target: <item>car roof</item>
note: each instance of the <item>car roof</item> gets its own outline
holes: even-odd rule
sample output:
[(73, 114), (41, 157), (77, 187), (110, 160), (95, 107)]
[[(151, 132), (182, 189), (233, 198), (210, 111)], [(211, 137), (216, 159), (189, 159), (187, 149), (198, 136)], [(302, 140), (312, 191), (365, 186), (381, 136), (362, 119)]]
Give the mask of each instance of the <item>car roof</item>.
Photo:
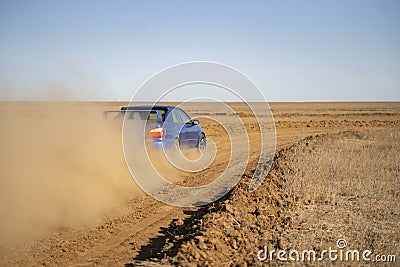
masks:
[(169, 110), (178, 107), (167, 105), (136, 105), (134, 106), (130, 106), (122, 107), (121, 110)]

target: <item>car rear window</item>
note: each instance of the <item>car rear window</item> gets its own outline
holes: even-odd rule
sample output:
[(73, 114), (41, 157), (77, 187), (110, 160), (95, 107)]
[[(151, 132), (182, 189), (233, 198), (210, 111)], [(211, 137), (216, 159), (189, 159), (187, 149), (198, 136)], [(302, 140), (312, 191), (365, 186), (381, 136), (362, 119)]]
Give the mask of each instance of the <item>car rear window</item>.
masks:
[(160, 113), (163, 122), (165, 119), (165, 115), (166, 111), (164, 110), (150, 110), (152, 111), (144, 110), (129, 110), (127, 115), (126, 118), (132, 120), (145, 120), (156, 121), (158, 120), (158, 116), (157, 112)]
[(126, 118), (132, 120), (157, 120), (158, 118), (156, 111), (150, 111), (150, 114), (149, 111), (128, 111)]

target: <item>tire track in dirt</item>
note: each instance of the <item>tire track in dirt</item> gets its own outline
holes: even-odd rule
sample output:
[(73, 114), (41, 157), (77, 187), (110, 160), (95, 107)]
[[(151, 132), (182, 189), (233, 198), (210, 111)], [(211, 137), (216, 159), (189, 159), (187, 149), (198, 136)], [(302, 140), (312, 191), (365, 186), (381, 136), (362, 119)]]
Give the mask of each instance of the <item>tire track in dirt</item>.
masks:
[[(204, 208), (190, 218), (180, 223), (172, 221), (167, 229), (162, 232), (165, 246), (158, 248), (157, 252), (152, 259), (147, 258), (143, 263), (139, 257), (130, 265), (147, 265), (151, 264), (155, 266), (175, 265), (182, 266), (221, 266), (226, 265), (249, 266), (256, 266), (262, 264), (257, 256), (258, 251), (266, 246), (276, 250), (291, 248), (292, 244), (287, 244), (286, 235), (292, 231), (292, 242), (302, 229), (298, 224), (296, 210), (302, 205), (296, 192), (292, 190), (290, 177), (300, 169), (295, 160), (298, 155), (305, 155), (312, 154), (315, 148), (328, 143), (333, 145), (344, 140), (362, 140), (366, 141), (375, 139), (366, 132), (349, 131), (335, 133), (319, 134), (308, 136), (286, 148), (281, 149), (277, 154), (271, 170), (263, 184), (253, 195), (246, 190), (250, 182), (251, 172), (246, 174), (238, 185), (223, 199)], [(399, 238), (395, 236), (387, 240), (377, 240), (368, 242), (377, 242), (378, 246), (389, 246)], [(323, 232), (328, 228), (324, 223), (318, 234), (314, 233), (315, 242), (326, 237)], [(339, 214), (333, 222), (337, 222), (347, 214), (346, 209), (343, 215), (338, 207)], [(398, 250), (396, 245), (385, 251), (394, 253)], [(396, 214), (390, 209), (385, 211), (395, 219)], [(387, 227), (392, 227), (392, 232), (398, 232), (390, 221)], [(316, 248), (306, 242), (304, 249)], [(153, 243), (149, 243), (145, 249), (152, 247), (158, 247)], [(349, 235), (361, 235), (353, 230)], [(280, 262), (268, 262), (272, 265), (280, 265)], [(390, 132), (384, 131), (392, 138), (396, 138)], [(336, 230), (336, 237), (340, 237), (341, 232)], [(354, 198), (348, 198), (350, 202), (354, 204)], [(350, 216), (357, 217), (357, 211)], [(373, 231), (381, 231), (381, 227), (379, 227)], [(347, 205), (351, 203), (342, 203), (342, 207)], [(347, 228), (351, 228), (351, 224), (347, 223)], [(297, 263), (300, 267), (305, 263)], [(371, 225), (364, 225), (364, 227), (371, 227)], [(354, 266), (360, 264), (355, 261)], [(323, 264), (334, 263), (329, 261)], [(336, 244), (334, 239), (331, 243)], [(307, 237), (314, 235), (310, 233)]]
[[(221, 200), (200, 209), (185, 220), (172, 220), (167, 228), (163, 228), (159, 236), (152, 239), (150, 243), (141, 248), (141, 253), (131, 262), (126, 265), (152, 265), (207, 266), (217, 266), (235, 264), (246, 266), (261, 264), (257, 258), (257, 251), (267, 244), (277, 249), (281, 248), (280, 237), (286, 231), (294, 227), (291, 212), (296, 203), (297, 199), (287, 191), (288, 182), (285, 176), (294, 171), (290, 159), (299, 149), (310, 153), (315, 145), (339, 136), (352, 136), (354, 132), (342, 132), (334, 134), (320, 134), (308, 136), (286, 148), (279, 150), (269, 173), (261, 186), (253, 193), (247, 192), (253, 170), (245, 174), (237, 186)], [(150, 255), (146, 252), (154, 248)]]

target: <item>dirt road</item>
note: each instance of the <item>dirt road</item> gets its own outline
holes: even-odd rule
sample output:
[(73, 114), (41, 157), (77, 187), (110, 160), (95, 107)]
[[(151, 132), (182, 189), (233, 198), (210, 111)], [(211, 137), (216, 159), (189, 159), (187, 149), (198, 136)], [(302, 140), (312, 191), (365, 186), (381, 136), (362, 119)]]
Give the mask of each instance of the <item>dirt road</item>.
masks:
[[(182, 257), (182, 244), (187, 249), (187, 243), (196, 239), (196, 228), (200, 227), (205, 214), (210, 214), (218, 207), (219, 203), (201, 208), (177, 208), (157, 201), (141, 192), (130, 177), (123, 159), (120, 134), (117, 126), (97, 122), (97, 112), (118, 105), (114, 103), (89, 103), (63, 106), (63, 111), (54, 112), (49, 116), (49, 110), (54, 110), (54, 105), (37, 103), (3, 103), (0, 107), (0, 116), (3, 132), (1, 137), (3, 150), (1, 154), (2, 170), (1, 193), (3, 199), (1, 208), (2, 222), (1, 265), (85, 266), (172, 264), (165, 257)], [(381, 130), (399, 130), (400, 103), (272, 103), (271, 107), (274, 114), (278, 154), (285, 158), (284, 149), (305, 137), (345, 131), (367, 134)], [(185, 186), (205, 184), (211, 181), (226, 168), (230, 151), (228, 134), (219, 125), (205, 118), (201, 123), (209, 138), (214, 140), (219, 150), (215, 162), (204, 172), (193, 174), (173, 172), (171, 179)], [(248, 113), (246, 107), (239, 104), (230, 104), (243, 119), (246, 129), (250, 130), (251, 148), (250, 160), (244, 180), (250, 177), (258, 161), (259, 148), (257, 142), (259, 135), (255, 121)], [(275, 195), (271, 199), (286, 199), (278, 189), (283, 178), (276, 169), (274, 179), (266, 180), (270, 194)], [(224, 202), (223, 209), (246, 209), (245, 206), (228, 207), (230, 193), (220, 203)], [(285, 201), (272, 208), (271, 215), (286, 210)], [(257, 195), (241, 192), (243, 198), (258, 202)], [(203, 256), (193, 254), (194, 260)], [(24, 162), (23, 167), (14, 161)], [(215, 112), (210, 108), (210, 116)]]

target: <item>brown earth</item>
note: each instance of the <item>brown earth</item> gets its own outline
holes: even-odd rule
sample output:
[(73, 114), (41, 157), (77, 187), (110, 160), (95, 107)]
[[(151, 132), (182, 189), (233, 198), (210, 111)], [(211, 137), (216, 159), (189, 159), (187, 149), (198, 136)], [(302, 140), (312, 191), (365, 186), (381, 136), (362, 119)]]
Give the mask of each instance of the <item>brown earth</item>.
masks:
[[(300, 173), (308, 171), (305, 179), (315, 182), (329, 174), (309, 166), (321, 166), (320, 157), (307, 156), (327, 150), (326, 144), (330, 145), (333, 161), (346, 167), (348, 172), (340, 175), (356, 178), (365, 176), (365, 167), (353, 167), (367, 159), (341, 164), (338, 158), (351, 153), (353, 158), (365, 151), (380, 153), (388, 164), (388, 172), (377, 174), (387, 178), (380, 188), (380, 193), (399, 184), (399, 159), (393, 151), (398, 151), (400, 103), (271, 103), (276, 127), (277, 151), (274, 165), (260, 188), (253, 193), (247, 192), (247, 186), (258, 161), (259, 127), (246, 106), (236, 103), (229, 104), (241, 117), (250, 133), (250, 162), (242, 179), (235, 189), (218, 202), (201, 208), (178, 208), (161, 203), (144, 194), (132, 180), (126, 168), (122, 152), (120, 123), (104, 122), (101, 117), (101, 110), (119, 107), (125, 103), (9, 103), (0, 104), (1, 146), (0, 158), (2, 174), (0, 184), (1, 244), (0, 265), (43, 265), (47, 266), (116, 265), (258, 265), (257, 251), (265, 245), (283, 249), (314, 244), (320, 249), (329, 244), (333, 246), (337, 239), (343, 237), (341, 229), (346, 229), (346, 240), (355, 244), (372, 246), (398, 255), (398, 237), (399, 209), (390, 205), (379, 206), (379, 216), (362, 217), (363, 213), (368, 213), (377, 197), (374, 189), (367, 194), (342, 194), (343, 183), (331, 188), (332, 182), (326, 179), (318, 188), (330, 187), (330, 191), (318, 190), (297, 183)], [(228, 134), (214, 121), (201, 118), (219, 113), (210, 105), (209, 114), (197, 114), (209, 138), (214, 140), (218, 149), (217, 159), (207, 170), (196, 174), (169, 172), (175, 182), (189, 186), (209, 183), (226, 168), (230, 152)], [(349, 222), (337, 220), (345, 214), (353, 222), (361, 219), (362, 225), (368, 225), (370, 236), (361, 231), (362, 226), (350, 228)], [(398, 189), (385, 194), (387, 203), (398, 200)], [(382, 134), (390, 143), (364, 144), (363, 140), (378, 140)], [(324, 156), (329, 163), (323, 170), (333, 167), (328, 151)], [(359, 185), (354, 190), (367, 190)], [(340, 144), (344, 149), (334, 151)], [(310, 225), (314, 225), (313, 231), (309, 231)], [(348, 182), (347, 187), (356, 186)], [(351, 170), (361, 170), (358, 174)]]

